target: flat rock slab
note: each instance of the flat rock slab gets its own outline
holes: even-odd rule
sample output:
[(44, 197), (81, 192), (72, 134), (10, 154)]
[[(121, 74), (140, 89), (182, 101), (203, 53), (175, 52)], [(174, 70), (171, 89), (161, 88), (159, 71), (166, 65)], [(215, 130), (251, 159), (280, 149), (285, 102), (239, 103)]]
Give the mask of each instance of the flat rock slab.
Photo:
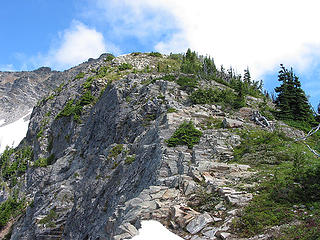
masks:
[(189, 233), (194, 234), (195, 234), (202, 230), (207, 224), (212, 222), (214, 221), (212, 217), (207, 213), (205, 213), (195, 217), (187, 226), (186, 228)]

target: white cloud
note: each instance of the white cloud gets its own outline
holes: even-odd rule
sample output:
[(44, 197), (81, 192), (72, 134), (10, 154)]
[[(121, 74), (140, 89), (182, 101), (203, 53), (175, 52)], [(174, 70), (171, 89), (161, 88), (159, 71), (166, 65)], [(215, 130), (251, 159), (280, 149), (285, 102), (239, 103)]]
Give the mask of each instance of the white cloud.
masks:
[(74, 22), (72, 28), (68, 29), (63, 32), (60, 45), (57, 50), (52, 50), (51, 54), (53, 58), (56, 63), (63, 66), (68, 65), (70, 66), (78, 64), (86, 60), (91, 57), (96, 58), (97, 57), (106, 51), (106, 47), (103, 35), (95, 30), (96, 29), (91, 29), (79, 22)]
[(58, 37), (52, 42), (50, 50), (46, 54), (40, 53), (31, 57), (28, 57), (23, 54), (16, 54), (18, 59), (25, 64), (23, 69), (33, 69), (42, 66), (48, 66), (58, 70), (64, 70), (81, 63), (91, 58), (96, 58), (107, 51), (115, 53), (119, 52), (118, 48), (113, 44), (106, 44), (103, 34), (97, 31), (93, 28), (90, 28), (84, 24), (78, 21), (73, 21), (70, 28), (66, 29), (58, 34)]
[(121, 44), (124, 49), (129, 49), (132, 51), (138, 51), (133, 47), (148, 48), (152, 48), (160, 41), (157, 39), (165, 39), (169, 40), (169, 38), (173, 32), (176, 33), (180, 30), (176, 28), (175, 16), (174, 16), (164, 7), (158, 4), (150, 4), (143, 0), (93, 0), (95, 1), (87, 0), (90, 10), (85, 9), (83, 12), (83, 16), (88, 19), (90, 19), (95, 22), (104, 23), (105, 25), (105, 31), (109, 34), (108, 39)]
[[(200, 0), (196, 1), (192, 0), (138, 0), (134, 1), (122, 0), (117, 4), (125, 4), (133, 9), (140, 16), (143, 9), (151, 8), (165, 9), (172, 14), (181, 30), (178, 36), (174, 34), (172, 38), (157, 44), (156, 48), (160, 50), (180, 50), (181, 46), (188, 46), (202, 54), (209, 54), (213, 56), (218, 64), (231, 65), (242, 71), (248, 65), (255, 76), (259, 76), (268, 71), (272, 70), (281, 63), (294, 65), (302, 70), (309, 66), (314, 56), (314, 46), (320, 46), (320, 31), (317, 31), (320, 18), (318, 12), (320, 2), (316, 0), (296, 1), (284, 0), (280, 1), (272, 0), (257, 1), (253, 0)], [(320, 55), (317, 47), (317, 58)], [(135, 20), (134, 15), (130, 21)], [(100, 0), (100, 2), (109, 2)]]

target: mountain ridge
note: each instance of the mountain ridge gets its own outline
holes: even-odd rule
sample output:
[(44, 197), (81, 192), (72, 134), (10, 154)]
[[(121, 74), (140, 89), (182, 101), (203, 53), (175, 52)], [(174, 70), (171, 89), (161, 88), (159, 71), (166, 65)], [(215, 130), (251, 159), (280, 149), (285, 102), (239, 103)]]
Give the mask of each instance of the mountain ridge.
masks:
[[(242, 80), (232, 73), (217, 70), (212, 59), (198, 56), (188, 51), (187, 54), (163, 55), (159, 53), (134, 53), (117, 57), (105, 53), (96, 60), (91, 60), (70, 70), (69, 77), (53, 91), (49, 92), (33, 108), (26, 137), (15, 150), (6, 150), (1, 157), (1, 169), (3, 189), (0, 194), (4, 204), (14, 200), (17, 207), (11, 216), (18, 216), (22, 208), (25, 212), (13, 223), (10, 239), (130, 239), (137, 234), (142, 220), (155, 219), (185, 239), (241, 239), (243, 233), (235, 230), (244, 226), (235, 223), (243, 210), (257, 194), (255, 177), (261, 172), (254, 167), (254, 161), (274, 162), (274, 156), (269, 156), (271, 150), (257, 147), (255, 153), (243, 147), (246, 134), (258, 134), (251, 139), (267, 138), (284, 142), (305, 134), (273, 119), (262, 118), (257, 111), (268, 114), (273, 106), (270, 100), (264, 98), (254, 81), (246, 90), (255, 96), (241, 96), (232, 84)], [(274, 231), (266, 234), (253, 234), (245, 239), (265, 239), (279, 233)], [(290, 134), (291, 139), (278, 134), (278, 130)], [(261, 153), (262, 158), (256, 157)]]

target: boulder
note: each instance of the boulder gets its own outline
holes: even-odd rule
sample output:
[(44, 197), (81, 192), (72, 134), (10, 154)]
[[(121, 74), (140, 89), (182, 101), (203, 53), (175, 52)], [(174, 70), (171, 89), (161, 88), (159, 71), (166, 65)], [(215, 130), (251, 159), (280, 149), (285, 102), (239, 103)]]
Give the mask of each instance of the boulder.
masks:
[(214, 221), (211, 216), (207, 213), (205, 213), (196, 217), (188, 224), (186, 228), (189, 233), (194, 234), (195, 234), (202, 230), (207, 224), (212, 222)]
[(238, 128), (243, 126), (243, 122), (238, 120), (226, 118), (224, 118), (223, 123), (224, 128)]

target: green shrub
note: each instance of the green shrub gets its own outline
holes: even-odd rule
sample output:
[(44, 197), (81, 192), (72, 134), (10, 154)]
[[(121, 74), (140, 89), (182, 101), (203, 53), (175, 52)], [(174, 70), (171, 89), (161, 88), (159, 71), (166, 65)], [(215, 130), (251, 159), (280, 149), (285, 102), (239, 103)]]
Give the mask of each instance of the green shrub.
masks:
[(219, 104), (224, 106), (225, 107), (229, 106), (230, 107), (236, 109), (238, 109), (245, 106), (245, 102), (244, 98), (239, 98), (232, 90), (228, 89), (223, 90), (217, 89), (207, 88), (205, 89), (199, 89), (193, 92), (190, 96), (190, 100), (195, 104)]
[(201, 128), (205, 130), (210, 129), (219, 128), (223, 128), (223, 121), (222, 119), (214, 118), (211, 116), (209, 118), (203, 121), (200, 125)]
[(76, 79), (80, 79), (84, 77), (85, 75), (85, 73), (81, 72), (77, 74), (75, 78)]
[(234, 148), (234, 157), (235, 161), (256, 166), (262, 164), (278, 164), (284, 161), (288, 161), (292, 160), (294, 155), (294, 151), (290, 151), (289, 145), (293, 144), (293, 140), (288, 137), (282, 132), (279, 131), (269, 132), (261, 130), (257, 130), (251, 131), (244, 130), (240, 131), (241, 139), (241, 144)]
[(176, 80), (176, 76), (174, 75), (166, 75), (162, 77), (159, 79), (172, 82)]
[(278, 203), (272, 200), (271, 196), (266, 193), (262, 193), (254, 198), (247, 207), (243, 210), (241, 218), (238, 221), (234, 222), (234, 228), (239, 232), (241, 237), (251, 237), (258, 234), (263, 232), (266, 228), (287, 223), (293, 219), (293, 213), (288, 205)]
[(19, 200), (16, 198), (9, 197), (8, 199), (0, 204), (0, 229), (1, 229), (6, 226), (6, 225), (11, 218), (17, 216), (25, 206), (25, 200)]
[(88, 77), (84, 83), (82, 85), (84, 89), (91, 89), (92, 84), (94, 80), (94, 77)]
[(162, 54), (158, 52), (152, 52), (148, 54), (149, 56), (156, 57), (162, 57)]
[(94, 102), (95, 101), (95, 97), (91, 94), (91, 91), (87, 91), (81, 96), (80, 100), (79, 105), (84, 106), (88, 105)]
[(178, 111), (174, 108), (171, 107), (167, 109), (167, 113), (173, 113)]
[(127, 156), (125, 160), (125, 164), (129, 164), (133, 163), (136, 159), (136, 155), (134, 154), (135, 155)]
[[(28, 161), (31, 161), (33, 157), (33, 151), (31, 147), (30, 146), (26, 146), (19, 149), (14, 149), (6, 148), (6, 149), (3, 153), (0, 158), (0, 167), (2, 175), (2, 177), (6, 180), (12, 180), (17, 177), (20, 176), (26, 172), (27, 168)], [(16, 184), (11, 184), (14, 185)]]
[(184, 76), (180, 76), (177, 80), (176, 83), (180, 86), (182, 90), (192, 90), (198, 86), (198, 81), (194, 78), (192, 78)]
[(109, 53), (109, 55), (108, 53), (105, 59), (105, 61), (111, 61), (116, 57), (114, 55)]
[(132, 53), (131, 54), (131, 55), (136, 56), (138, 56), (142, 54), (141, 52), (134, 52)]
[(108, 159), (115, 158), (121, 153), (123, 149), (123, 145), (121, 144), (117, 144), (117, 145), (113, 147), (110, 151), (108, 155)]
[(194, 127), (193, 123), (192, 121), (186, 122), (182, 123), (174, 133), (170, 139), (166, 140), (166, 141), (169, 147), (174, 147), (180, 145), (187, 145), (189, 149), (192, 149), (195, 144), (199, 143), (202, 132)]
[(197, 190), (199, 191), (196, 191), (192, 198), (189, 200), (188, 205), (189, 206), (193, 209), (199, 212), (207, 212), (212, 213), (216, 212), (216, 208), (215, 207), (221, 200), (221, 199), (217, 193), (210, 193), (205, 190), (201, 189)]
[(45, 158), (39, 158), (35, 161), (33, 166), (36, 167), (46, 167), (53, 164), (55, 161), (55, 155), (53, 154), (52, 153), (49, 157)]
[(49, 227), (53, 228), (57, 225), (53, 222), (58, 219), (58, 214), (57, 214), (55, 209), (51, 209), (47, 216), (46, 216), (38, 222), (40, 223), (38, 224), (43, 224), (47, 226), (45, 227)]
[(102, 66), (104, 67), (100, 67), (97, 74), (96, 74), (95, 78), (99, 79), (100, 78), (104, 78), (102, 77), (108, 76), (109, 72), (109, 67), (107, 66)]
[(126, 63), (123, 63), (118, 66), (119, 71), (123, 71), (126, 70), (131, 69), (134, 67), (130, 64)]
[(78, 103), (80, 102), (74, 103), (75, 101), (74, 99), (70, 99), (66, 104), (64, 108), (56, 117), (57, 119), (63, 117), (74, 116), (75, 121), (79, 122), (80, 121), (80, 117), (82, 113), (83, 107), (83, 106)]

